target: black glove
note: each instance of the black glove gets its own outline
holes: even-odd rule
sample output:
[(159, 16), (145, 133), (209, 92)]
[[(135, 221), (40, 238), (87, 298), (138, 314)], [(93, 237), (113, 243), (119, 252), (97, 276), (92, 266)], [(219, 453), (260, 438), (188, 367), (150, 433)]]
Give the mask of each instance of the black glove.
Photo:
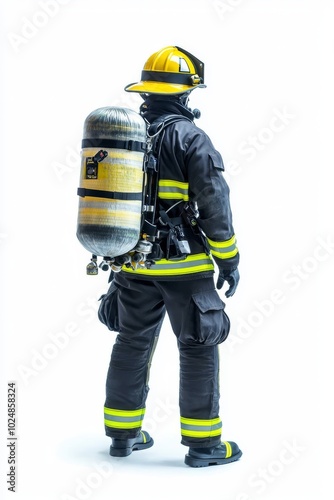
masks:
[(229, 289), (225, 292), (225, 296), (227, 297), (231, 297), (235, 292), (239, 282), (240, 277), (238, 269), (237, 268), (233, 270), (228, 270), (220, 269), (218, 278), (216, 286), (218, 290), (222, 288), (225, 281), (229, 284)]

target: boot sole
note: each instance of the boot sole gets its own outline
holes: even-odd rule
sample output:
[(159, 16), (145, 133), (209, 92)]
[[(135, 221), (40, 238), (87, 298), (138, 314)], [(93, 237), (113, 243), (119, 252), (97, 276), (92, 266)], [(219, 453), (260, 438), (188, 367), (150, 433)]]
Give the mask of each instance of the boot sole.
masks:
[(116, 448), (111, 446), (110, 448), (110, 452), (109, 454), (114, 457), (124, 457), (128, 456), (134, 451), (146, 449), (152, 447), (154, 443), (153, 439), (151, 437), (151, 440), (145, 443), (139, 443), (135, 444), (131, 447), (125, 448)]
[(237, 454), (232, 456), (228, 458), (212, 458), (208, 459), (200, 458), (195, 458), (188, 454), (185, 457), (185, 464), (191, 467), (205, 467), (217, 465), (221, 465), (229, 463), (236, 461), (242, 456), (242, 452), (240, 450)]

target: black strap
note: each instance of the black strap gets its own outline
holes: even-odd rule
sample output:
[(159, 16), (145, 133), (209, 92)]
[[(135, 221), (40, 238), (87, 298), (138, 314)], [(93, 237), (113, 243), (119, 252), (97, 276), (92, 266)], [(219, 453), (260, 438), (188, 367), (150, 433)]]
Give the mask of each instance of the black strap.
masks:
[(86, 138), (82, 140), (82, 148), (110, 148), (123, 149), (131, 151), (137, 151), (142, 152), (146, 151), (147, 145), (146, 147), (146, 142), (142, 142), (131, 140), (120, 140), (108, 139), (92, 138), (90, 139)]
[(193, 123), (191, 119), (183, 115), (171, 114), (167, 114), (161, 116), (157, 119), (153, 121), (149, 127), (149, 134), (152, 135), (156, 134), (159, 129), (159, 134), (163, 129), (169, 125), (179, 121), (183, 121), (185, 120), (190, 122)]
[(80, 197), (90, 196), (91, 197), (98, 197), (112, 199), (126, 200), (130, 200), (141, 201), (142, 199), (142, 192), (133, 193), (119, 192), (114, 192), (98, 190), (94, 189), (78, 188), (77, 193)]
[[(151, 139), (151, 151), (153, 155), (149, 154), (147, 158), (147, 162), (144, 164), (144, 168), (147, 175), (147, 181), (145, 185), (144, 196), (144, 205), (154, 207), (154, 210), (148, 211), (144, 210), (143, 224), (142, 227), (146, 229), (146, 233), (151, 236), (155, 236), (157, 230), (155, 218), (158, 201), (158, 185), (160, 152), (162, 143), (162, 139), (165, 132), (165, 128), (178, 121), (185, 120), (192, 122), (193, 121), (183, 115), (173, 114), (162, 115), (151, 123), (148, 130), (148, 134)], [(150, 160), (154, 160), (154, 168), (148, 168), (150, 165)], [(170, 222), (170, 218), (166, 215), (166, 216)]]
[(170, 73), (163, 71), (153, 71), (143, 70), (141, 76), (141, 81), (162, 81), (168, 83), (173, 83), (180, 84), (189, 85), (193, 86), (194, 84), (192, 79), (192, 75), (188, 73)]
[(181, 217), (176, 217), (170, 218), (165, 210), (160, 210), (159, 213), (160, 217), (159, 220), (162, 224), (171, 228), (184, 224), (184, 219)]

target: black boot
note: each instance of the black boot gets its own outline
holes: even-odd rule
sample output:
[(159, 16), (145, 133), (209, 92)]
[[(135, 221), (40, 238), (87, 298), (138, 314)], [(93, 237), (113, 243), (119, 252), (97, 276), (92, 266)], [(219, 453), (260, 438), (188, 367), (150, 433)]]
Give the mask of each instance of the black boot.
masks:
[(137, 437), (130, 439), (124, 439), (112, 438), (112, 443), (110, 447), (110, 455), (116, 457), (124, 457), (130, 455), (132, 451), (145, 449), (153, 446), (154, 442), (150, 435), (145, 431), (141, 431)]
[(219, 465), (229, 463), (238, 460), (242, 455), (241, 451), (236, 443), (226, 441), (214, 447), (206, 448), (189, 448), (189, 452), (185, 457), (185, 463), (192, 467), (205, 467), (213, 465)]

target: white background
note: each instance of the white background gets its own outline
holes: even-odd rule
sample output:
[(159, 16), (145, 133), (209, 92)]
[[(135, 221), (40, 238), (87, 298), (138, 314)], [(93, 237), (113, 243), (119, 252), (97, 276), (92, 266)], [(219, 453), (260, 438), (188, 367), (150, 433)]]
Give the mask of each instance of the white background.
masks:
[[(331, 474), (333, 432), (329, 404), (333, 393), (331, 381), (332, 291), (334, 254), (333, 203), (333, 79), (334, 5), (330, 0), (181, 0), (158, 1), (66, 0), (9, 0), (1, 2), (1, 220), (0, 225), (1, 277), (1, 485), (5, 498), (13, 498), (7, 490), (7, 381), (17, 382), (16, 499), (21, 500), (133, 498), (162, 499), (179, 498), (229, 500), (296, 500), (333, 497)], [(225, 302), (232, 324), (231, 336), (221, 347), (221, 413), (224, 439), (236, 440), (245, 454), (237, 464), (196, 470), (183, 464), (186, 448), (180, 445), (178, 403), (178, 361), (176, 343), (166, 320), (152, 367), (146, 426), (155, 439), (155, 447), (121, 460), (108, 457), (109, 439), (104, 436), (103, 419), (104, 383), (114, 337), (96, 318), (97, 300), (107, 286), (107, 275), (101, 272), (98, 277), (86, 277), (85, 267), (90, 257), (76, 239), (77, 195), (80, 143), (84, 119), (93, 109), (110, 104), (138, 108), (141, 98), (124, 93), (124, 86), (139, 79), (142, 66), (151, 53), (174, 43), (204, 60), (207, 89), (193, 92), (190, 104), (203, 112), (198, 125), (208, 133), (225, 160), (241, 260), (241, 281), (236, 295)]]

